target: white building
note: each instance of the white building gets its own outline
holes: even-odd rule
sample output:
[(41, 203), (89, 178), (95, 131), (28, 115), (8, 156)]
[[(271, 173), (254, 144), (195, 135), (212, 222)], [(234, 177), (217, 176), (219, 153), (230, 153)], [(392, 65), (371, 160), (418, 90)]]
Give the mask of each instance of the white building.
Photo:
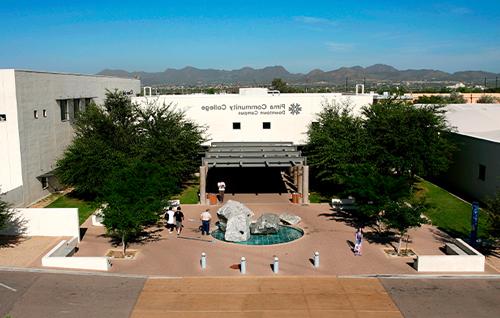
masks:
[(457, 130), (452, 137), (458, 146), (458, 150), (454, 157), (453, 162), (447, 172), (441, 176), (441, 180), (454, 190), (471, 198), (484, 201), (488, 197), (492, 197), (500, 186), (500, 106), (496, 104), (454, 104), (446, 106), (446, 117), (449, 124)]
[[(241, 88), (239, 94), (220, 94), (168, 95), (136, 97), (132, 100), (140, 105), (153, 104), (158, 106), (170, 105), (176, 109), (185, 112), (186, 116), (198, 124), (207, 127), (209, 141), (205, 145), (211, 145), (203, 159), (200, 169), (200, 198), (205, 199), (205, 191), (215, 193), (217, 179), (223, 179), (227, 183), (232, 185), (232, 192), (265, 193), (272, 183), (279, 184), (283, 173), (290, 175), (291, 191), (299, 194), (303, 203), (308, 203), (309, 172), (306, 160), (300, 153), (300, 146), (305, 145), (307, 141), (307, 132), (309, 125), (317, 120), (317, 116), (326, 104), (349, 103), (355, 113), (360, 113), (362, 107), (373, 103), (373, 94), (344, 95), (337, 93), (313, 94), (282, 94), (262, 88)], [(270, 192), (282, 192), (275, 187)], [(255, 188), (248, 186), (255, 183)], [(239, 188), (235, 189), (237, 183)]]
[(0, 73), (0, 189), (6, 196), (2, 198), (16, 206), (25, 206), (47, 195), (58, 187), (52, 172), (55, 167), (55, 163), (73, 138), (72, 120), (77, 112), (83, 110), (87, 104), (94, 100), (98, 104), (103, 102), (106, 91), (116, 89), (134, 93), (140, 92), (140, 80), (84, 75), (41, 72), (7, 69), (2, 69)]
[(204, 94), (182, 95), (166, 95), (139, 97), (134, 97), (132, 101), (140, 104), (171, 105), (177, 109), (185, 112), (186, 116), (201, 125), (208, 127), (208, 136), (210, 140), (207, 145), (213, 142), (291, 142), (296, 145), (305, 145), (307, 137), (306, 133), (309, 125), (316, 120), (316, 115), (320, 113), (325, 103), (342, 103), (349, 102), (355, 113), (359, 113), (362, 106), (372, 105), (373, 99), (373, 94), (344, 95), (337, 93), (294, 93), (288, 94), (271, 93), (265, 88), (245, 88), (240, 90), (240, 94)]

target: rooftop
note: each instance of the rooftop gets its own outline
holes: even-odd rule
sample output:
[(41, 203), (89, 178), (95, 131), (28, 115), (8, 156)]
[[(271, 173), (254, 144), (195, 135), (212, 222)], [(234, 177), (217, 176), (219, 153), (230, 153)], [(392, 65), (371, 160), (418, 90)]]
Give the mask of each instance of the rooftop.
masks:
[(456, 129), (459, 134), (470, 136), (495, 142), (500, 142), (500, 104), (451, 104), (444, 107), (447, 111), (446, 116), (449, 124)]

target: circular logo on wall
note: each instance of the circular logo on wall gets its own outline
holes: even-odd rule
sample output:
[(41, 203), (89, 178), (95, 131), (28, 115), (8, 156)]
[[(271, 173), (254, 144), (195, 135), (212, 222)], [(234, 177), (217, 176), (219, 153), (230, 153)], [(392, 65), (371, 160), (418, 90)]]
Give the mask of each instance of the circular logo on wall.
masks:
[(297, 103), (292, 103), (289, 107), (288, 109), (289, 111), (292, 115), (297, 115), (301, 113), (302, 107)]

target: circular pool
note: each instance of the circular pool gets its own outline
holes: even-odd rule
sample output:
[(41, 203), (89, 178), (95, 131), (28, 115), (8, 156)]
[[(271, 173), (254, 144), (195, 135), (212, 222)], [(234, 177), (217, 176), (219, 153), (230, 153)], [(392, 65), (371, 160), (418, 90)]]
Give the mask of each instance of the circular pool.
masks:
[[(280, 225), (277, 233), (273, 234), (251, 235), (249, 240), (241, 242), (229, 242), (232, 243), (246, 245), (270, 245), (284, 243), (293, 241), (298, 239), (304, 235), (304, 233), (301, 229), (288, 226), (284, 226)], [(213, 237), (219, 240), (227, 242), (224, 238), (224, 233), (218, 229), (210, 233)]]

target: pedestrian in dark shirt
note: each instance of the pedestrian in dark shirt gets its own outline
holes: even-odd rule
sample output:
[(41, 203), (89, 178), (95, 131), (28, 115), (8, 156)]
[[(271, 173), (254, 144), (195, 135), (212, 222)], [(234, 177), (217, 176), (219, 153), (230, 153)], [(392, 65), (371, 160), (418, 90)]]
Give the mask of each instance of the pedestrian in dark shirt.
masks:
[(182, 211), (180, 205), (175, 212), (174, 215), (174, 217), (176, 222), (176, 226), (177, 234), (179, 236), (182, 231), (183, 225), (182, 223), (184, 219), (184, 215)]

